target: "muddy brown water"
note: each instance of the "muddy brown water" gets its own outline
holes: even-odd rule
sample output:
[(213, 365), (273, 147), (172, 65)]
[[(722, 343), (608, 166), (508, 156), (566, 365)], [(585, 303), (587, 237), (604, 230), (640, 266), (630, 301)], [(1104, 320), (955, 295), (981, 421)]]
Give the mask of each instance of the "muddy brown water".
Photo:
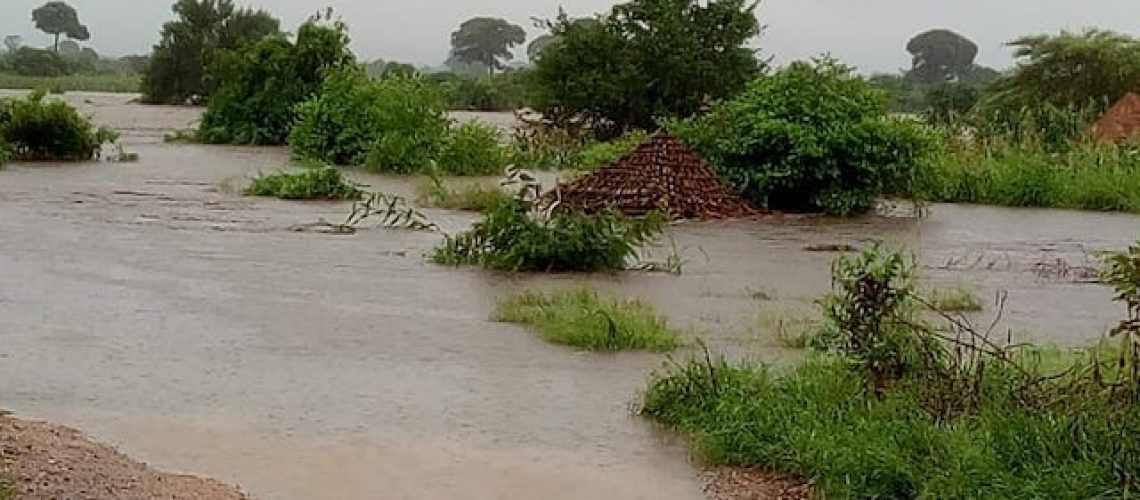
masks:
[[(925, 218), (873, 217), (850, 220), (813, 218), (681, 224), (672, 229), (673, 241), (650, 251), (658, 259), (674, 247), (687, 260), (683, 275), (649, 274), (518, 276), (433, 266), (422, 257), (440, 240), (440, 234), (368, 228), (351, 237), (289, 231), (296, 224), (344, 219), (346, 205), (247, 198), (235, 194), (250, 176), (289, 165), (286, 149), (162, 144), (163, 133), (191, 125), (200, 109), (129, 105), (130, 95), (68, 94), (67, 99), (123, 132), (125, 145), (142, 159), (129, 164), (11, 165), (0, 172), (0, 407), (78, 427), (162, 469), (209, 475), (241, 485), (260, 498), (701, 498), (700, 486), (685, 444), (630, 414), (629, 405), (664, 356), (644, 354), (586, 355), (539, 341), (521, 328), (487, 321), (497, 296), (517, 290), (586, 284), (653, 302), (675, 322), (703, 336), (718, 354), (786, 363), (800, 356), (754, 325), (759, 310), (804, 309), (829, 286), (828, 267), (835, 254), (804, 251), (809, 244), (862, 244), (878, 238), (914, 251), (928, 285), (972, 284), (988, 299), (1001, 289), (1009, 293), (1001, 328), (1021, 340), (1066, 345), (1091, 343), (1120, 313), (1105, 288), (1074, 279), (1100, 249), (1121, 248), (1140, 235), (1140, 218), (1128, 215), (936, 205)], [(352, 172), (353, 176), (384, 191), (411, 194), (416, 181)], [(469, 213), (426, 210), (447, 232), (462, 229), (474, 219)], [(997, 309), (991, 305), (973, 319), (985, 323)], [(760, 304), (751, 295), (760, 290), (776, 298)], [(478, 117), (509, 125), (509, 115)]]

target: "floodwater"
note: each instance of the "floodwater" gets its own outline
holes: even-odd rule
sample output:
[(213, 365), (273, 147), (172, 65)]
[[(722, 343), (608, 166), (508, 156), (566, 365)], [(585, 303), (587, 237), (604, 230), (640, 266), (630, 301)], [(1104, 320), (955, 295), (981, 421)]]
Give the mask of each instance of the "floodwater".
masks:
[[(367, 228), (350, 237), (294, 232), (290, 226), (345, 217), (345, 204), (288, 202), (235, 195), (249, 176), (289, 165), (286, 149), (163, 145), (162, 133), (190, 126), (200, 109), (129, 105), (130, 95), (70, 94), (66, 98), (123, 133), (126, 147), (142, 156), (138, 164), (12, 165), (0, 172), (0, 403), (20, 415), (77, 426), (162, 469), (215, 476), (267, 499), (347, 498), (508, 499), (551, 498), (698, 499), (702, 492), (685, 445), (630, 413), (629, 406), (650, 372), (663, 366), (664, 356), (645, 354), (589, 355), (546, 344), (518, 327), (487, 321), (497, 297), (511, 291), (586, 283), (653, 302), (676, 323), (704, 337), (717, 353), (781, 363), (797, 357), (754, 323), (761, 309), (806, 309), (829, 286), (828, 267), (835, 254), (804, 251), (812, 244), (864, 244), (878, 238), (914, 251), (928, 285), (971, 284), (988, 298), (1003, 290), (1008, 295), (999, 329), (1021, 340), (1068, 345), (1088, 344), (1122, 313), (1106, 288), (1076, 279), (1098, 250), (1123, 247), (1140, 235), (1140, 218), (1127, 215), (936, 205), (925, 218), (873, 217), (844, 221), (808, 218), (681, 224), (672, 229), (672, 241), (650, 251), (657, 259), (675, 248), (687, 261), (682, 275), (631, 273), (595, 276), (518, 276), (433, 266), (422, 256), (441, 240), (440, 234)], [(410, 194), (415, 181), (352, 173), (379, 190)], [(468, 213), (424, 211), (447, 231), (460, 230), (474, 219)], [(973, 320), (986, 325), (998, 309), (991, 304)], [(751, 295), (760, 290), (776, 299), (760, 304)], [(483, 115), (491, 123), (509, 124), (509, 116)]]

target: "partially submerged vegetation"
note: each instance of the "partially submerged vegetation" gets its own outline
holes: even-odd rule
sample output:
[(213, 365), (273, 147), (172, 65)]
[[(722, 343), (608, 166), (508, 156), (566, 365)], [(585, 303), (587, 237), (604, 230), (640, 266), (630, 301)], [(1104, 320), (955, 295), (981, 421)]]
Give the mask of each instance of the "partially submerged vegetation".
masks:
[(33, 90), (42, 89), (52, 93), (59, 93), (77, 91), (127, 93), (139, 91), (141, 79), (140, 75), (133, 73), (91, 73), (60, 76), (37, 76), (0, 73), (0, 89), (18, 89)]
[(364, 196), (363, 185), (346, 179), (338, 168), (324, 166), (301, 172), (279, 172), (260, 175), (253, 180), (245, 193), (255, 196), (267, 196), (290, 200), (359, 200)]
[(936, 288), (929, 293), (925, 299), (928, 305), (936, 311), (945, 312), (975, 312), (984, 310), (983, 303), (975, 290), (969, 287), (960, 285), (950, 287)]
[(1090, 495), (1125, 498), (1137, 492), (1140, 449), (1131, 436), (1140, 430), (1140, 329), (1136, 320), (1140, 317), (1140, 245), (1109, 257), (1103, 280), (1115, 287), (1117, 300), (1127, 304), (1127, 317), (1113, 333), (1117, 340), (1093, 349), (1074, 351), (1060, 358), (1035, 348), (1006, 346), (966, 323), (953, 323), (951, 334), (918, 321), (912, 265), (903, 255), (875, 247), (857, 256), (840, 258), (834, 267), (835, 291), (821, 302), (830, 339), (804, 363), (784, 374), (759, 365), (737, 364), (705, 358), (681, 364), (653, 379), (642, 399), (641, 412), (694, 437), (697, 449), (710, 463), (764, 468), (807, 480), (825, 497), (948, 498), (975, 496), (997, 498), (1084, 498)]
[(610, 298), (584, 288), (577, 288), (550, 293), (528, 292), (500, 299), (494, 317), (495, 321), (528, 324), (546, 341), (592, 351), (639, 350), (670, 351), (681, 344), (681, 337), (652, 306), (642, 301)]
[(484, 212), (499, 204), (507, 202), (511, 199), (510, 195), (501, 187), (497, 185), (487, 185), (480, 183), (467, 183), (457, 187), (449, 187), (440, 178), (432, 176), (422, 181), (417, 188), (417, 201), (433, 207), (445, 209)]
[(5, 160), (18, 161), (85, 161), (97, 158), (103, 145), (117, 140), (117, 134), (105, 127), (95, 127), (74, 108), (62, 101), (46, 98), (41, 90), (23, 98), (0, 98), (0, 164)]

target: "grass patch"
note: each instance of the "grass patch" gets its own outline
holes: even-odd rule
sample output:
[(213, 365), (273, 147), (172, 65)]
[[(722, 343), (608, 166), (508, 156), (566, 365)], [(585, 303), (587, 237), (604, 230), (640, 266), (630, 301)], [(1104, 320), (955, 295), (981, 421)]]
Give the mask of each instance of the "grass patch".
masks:
[(983, 310), (983, 305), (981, 300), (974, 289), (965, 286), (959, 285), (954, 287), (944, 288), (937, 288), (928, 294), (926, 300), (935, 310), (943, 312), (975, 312)]
[(196, 129), (183, 129), (164, 134), (164, 142), (169, 143), (185, 144), (200, 143), (202, 142)]
[(247, 189), (246, 194), (256, 196), (267, 196), (290, 200), (359, 200), (364, 196), (363, 185), (345, 179), (339, 169), (332, 167), (321, 167), (302, 172), (279, 172), (257, 177)]
[(529, 292), (500, 299), (494, 315), (496, 321), (530, 325), (542, 338), (550, 342), (593, 351), (640, 350), (669, 351), (681, 345), (681, 337), (652, 306), (638, 299), (618, 299), (601, 296), (596, 292), (582, 288), (551, 293)]
[(452, 210), (459, 210), (483, 212), (500, 203), (508, 202), (512, 197), (498, 186), (488, 186), (480, 184), (466, 184), (458, 188), (450, 188), (444, 185), (441, 180), (434, 178), (429, 178), (417, 185), (417, 200), (421, 203), (433, 207)]
[(1140, 213), (1140, 147), (1085, 144), (1075, 144), (1053, 151), (1033, 142), (1003, 141), (973, 144), (945, 152), (936, 159), (927, 175), (928, 197), (932, 201), (1026, 207), (1036, 207)]
[(1029, 406), (1004, 396), (1005, 373), (996, 371), (985, 379), (991, 388), (977, 411), (950, 422), (940, 422), (923, 408), (923, 389), (906, 385), (879, 396), (870, 393), (861, 373), (838, 357), (817, 356), (787, 374), (774, 374), (763, 366), (694, 361), (655, 378), (642, 399), (642, 413), (693, 436), (699, 453), (710, 463), (765, 468), (810, 480), (826, 498), (1121, 498), (1136, 494), (1136, 469), (1140, 466), (1140, 441), (1133, 438), (1140, 429), (1140, 407), (1121, 407), (1087, 401), (1079, 409)]
[(141, 91), (141, 75), (135, 74), (110, 73), (106, 74), (82, 74), (53, 77), (46, 77), (26, 76), (7, 73), (0, 73), (0, 89), (43, 89), (53, 93), (59, 93), (73, 91), (102, 92), (131, 93)]

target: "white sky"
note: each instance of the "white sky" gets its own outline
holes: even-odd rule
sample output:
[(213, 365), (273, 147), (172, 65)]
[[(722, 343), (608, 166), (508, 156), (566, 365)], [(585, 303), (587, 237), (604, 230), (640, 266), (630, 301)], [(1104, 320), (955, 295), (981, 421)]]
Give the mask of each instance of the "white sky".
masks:
[[(910, 65), (904, 46), (912, 35), (933, 28), (950, 28), (976, 41), (981, 49), (978, 63), (1000, 68), (1009, 67), (1011, 58), (1003, 43), (1017, 36), (1094, 26), (1140, 35), (1140, 0), (765, 0), (758, 10), (760, 21), (769, 28), (755, 44), (779, 63), (829, 52), (865, 72), (891, 72)], [(318, 9), (331, 5), (349, 23), (357, 55), (368, 60), (376, 58), (413, 62), (418, 65), (437, 65), (446, 58), (450, 33), (465, 19), (476, 16), (503, 17), (537, 34), (529, 21), (532, 16), (553, 17), (560, 4), (574, 16), (607, 10), (613, 0), (323, 0), (236, 0), (238, 4), (265, 8), (283, 20), (283, 26), (290, 30)], [(169, 0), (70, 0), (93, 35), (89, 44), (104, 54), (117, 55), (147, 52), (157, 40), (161, 24), (172, 17)], [(30, 12), (46, 0), (0, 0), (0, 35), (21, 34), (27, 44), (45, 46), (51, 38), (33, 29)]]

